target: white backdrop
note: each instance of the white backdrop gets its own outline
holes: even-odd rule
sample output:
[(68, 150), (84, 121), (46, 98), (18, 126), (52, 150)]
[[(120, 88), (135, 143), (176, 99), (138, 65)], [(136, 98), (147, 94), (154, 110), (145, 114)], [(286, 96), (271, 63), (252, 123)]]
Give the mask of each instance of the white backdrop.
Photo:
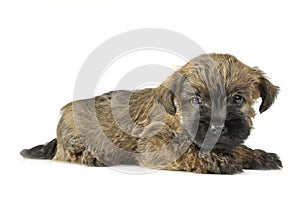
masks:
[[(109, 198), (120, 199), (190, 199), (216, 198), (229, 199), (250, 199), (299, 197), (295, 180), (299, 179), (299, 129), (299, 108), (298, 104), (299, 92), (299, 51), (300, 39), (299, 22), (300, 16), (297, 1), (195, 1), (186, 0), (179, 4), (173, 1), (103, 0), (25, 0), (0, 1), (0, 39), (1, 135), (1, 185), (0, 199), (65, 199), (105, 199)], [(206, 52), (229, 53), (234, 55), (243, 62), (251, 66), (258, 66), (267, 73), (273, 83), (281, 87), (281, 91), (276, 102), (270, 110), (256, 117), (254, 121), (255, 129), (246, 144), (254, 148), (258, 148), (277, 153), (282, 159), (284, 167), (281, 171), (247, 171), (243, 174), (232, 176), (204, 175), (189, 173), (161, 171), (143, 175), (136, 175), (121, 173), (109, 168), (93, 168), (57, 162), (24, 160), (19, 154), (20, 149), (44, 143), (54, 138), (59, 115), (59, 109), (68, 102), (72, 101), (75, 81), (78, 73), (87, 56), (100, 44), (115, 35), (138, 28), (160, 28), (172, 30), (183, 34), (200, 44)], [(176, 65), (177, 59), (163, 60), (164, 64)], [(114, 89), (113, 85), (107, 84), (97, 92)], [(112, 76), (107, 78), (113, 81), (116, 77)]]

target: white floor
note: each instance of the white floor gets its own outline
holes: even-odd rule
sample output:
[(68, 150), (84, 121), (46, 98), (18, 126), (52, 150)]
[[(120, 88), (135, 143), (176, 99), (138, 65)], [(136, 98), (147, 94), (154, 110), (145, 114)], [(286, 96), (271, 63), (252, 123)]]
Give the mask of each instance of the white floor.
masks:
[(38, 199), (50, 200), (57, 199), (161, 199), (214, 199), (218, 198), (227, 199), (281, 199), (289, 197), (299, 197), (298, 192), (298, 186), (293, 178), (296, 178), (296, 173), (290, 173), (287, 168), (277, 171), (267, 171), (245, 170), (244, 173), (236, 175), (206, 175), (182, 172), (164, 171), (158, 171), (150, 170), (139, 167), (124, 166), (115, 168), (99, 168), (80, 166), (81, 165), (50, 161), (32, 160), (24, 159), (17, 155), (9, 162), (2, 163), (1, 178), (1, 188), (0, 199), (29, 199), (33, 200)]

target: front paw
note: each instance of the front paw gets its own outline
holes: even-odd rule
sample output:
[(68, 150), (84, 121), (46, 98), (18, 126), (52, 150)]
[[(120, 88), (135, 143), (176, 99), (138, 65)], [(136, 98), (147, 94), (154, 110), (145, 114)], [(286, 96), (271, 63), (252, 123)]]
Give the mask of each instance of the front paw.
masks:
[(281, 169), (282, 167), (282, 163), (278, 155), (274, 153), (266, 153), (265, 151), (259, 150), (254, 150), (254, 157), (252, 165), (251, 163), (252, 167), (250, 168), (255, 169)]
[(235, 174), (242, 173), (243, 171), (242, 166), (233, 159), (223, 154), (222, 155), (218, 155), (214, 153), (209, 153), (211, 154), (202, 157), (202, 160), (205, 171), (210, 174)]

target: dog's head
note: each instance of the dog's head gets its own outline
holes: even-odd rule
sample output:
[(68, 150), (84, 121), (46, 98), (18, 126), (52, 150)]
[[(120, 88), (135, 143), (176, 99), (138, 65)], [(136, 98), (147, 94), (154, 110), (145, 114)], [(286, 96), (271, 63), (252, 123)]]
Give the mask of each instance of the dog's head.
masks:
[(169, 115), (179, 116), (182, 127), (189, 130), (188, 132), (193, 138), (193, 142), (200, 147), (205, 148), (203, 144), (209, 144), (213, 142), (206, 139), (206, 143), (204, 143), (206, 136), (213, 135), (218, 135), (216, 144), (214, 146), (215, 150), (231, 149), (242, 143), (248, 136), (252, 127), (252, 119), (256, 113), (252, 107), (256, 99), (262, 97), (262, 102), (259, 109), (260, 113), (264, 112), (273, 104), (279, 89), (278, 87), (273, 85), (258, 68), (252, 68), (242, 63), (233, 56), (226, 54), (209, 54), (207, 55), (202, 55), (193, 59), (180, 69), (171, 75), (158, 89), (158, 101), (165, 109)]

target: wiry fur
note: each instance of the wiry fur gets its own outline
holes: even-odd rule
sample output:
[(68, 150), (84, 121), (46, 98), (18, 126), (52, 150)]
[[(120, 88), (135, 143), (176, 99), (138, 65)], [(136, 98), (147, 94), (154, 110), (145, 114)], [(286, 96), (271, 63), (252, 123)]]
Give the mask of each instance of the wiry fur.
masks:
[[(241, 144), (249, 136), (252, 125), (252, 119), (255, 114), (251, 106), (257, 98), (262, 97), (262, 103), (260, 107), (261, 114), (273, 104), (279, 89), (271, 83), (258, 68), (252, 68), (242, 63), (229, 54), (209, 54), (197, 57), (175, 72), (169, 77), (157, 88), (132, 91), (113, 91), (91, 99), (77, 101), (67, 104), (61, 111), (62, 115), (57, 128), (57, 144), (54, 157), (47, 157), (57, 160), (79, 163), (94, 166), (109, 166), (123, 164), (135, 164), (156, 169), (179, 170), (203, 173), (232, 174), (242, 172), (242, 169), (279, 169), (282, 165), (277, 155), (259, 150), (253, 150)], [(211, 124), (220, 124), (221, 122), (225, 125), (214, 148), (203, 156), (199, 156), (200, 150), (206, 148), (203, 142), (206, 134), (211, 132)], [(237, 94), (245, 98), (242, 105), (234, 105), (231, 101), (232, 97)], [(201, 105), (192, 105), (189, 100), (195, 96), (203, 101)]]

